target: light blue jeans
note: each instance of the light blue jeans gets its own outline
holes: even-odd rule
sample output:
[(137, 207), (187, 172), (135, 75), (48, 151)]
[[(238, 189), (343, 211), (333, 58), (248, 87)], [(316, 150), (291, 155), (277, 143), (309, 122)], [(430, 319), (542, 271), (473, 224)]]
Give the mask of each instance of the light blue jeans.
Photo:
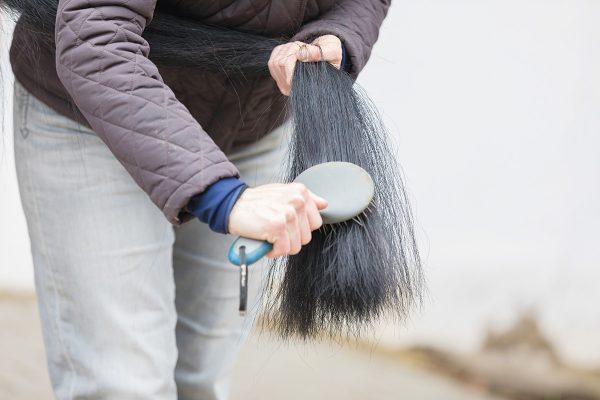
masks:
[[(53, 111), (16, 83), (14, 105), (15, 156), (21, 197), (27, 221), (35, 272), (35, 281), (50, 376), (56, 399), (181, 399), (224, 400), (228, 397), (231, 372), (237, 356), (246, 339), (260, 304), (259, 294), (264, 284), (265, 263), (254, 264), (250, 271), (249, 312), (245, 318), (238, 315), (238, 269), (227, 262), (226, 256), (232, 237), (214, 233), (197, 220), (173, 228), (93, 131)], [(285, 124), (254, 144), (230, 156), (246, 182), (251, 186), (270, 182), (277, 178), (286, 145)]]

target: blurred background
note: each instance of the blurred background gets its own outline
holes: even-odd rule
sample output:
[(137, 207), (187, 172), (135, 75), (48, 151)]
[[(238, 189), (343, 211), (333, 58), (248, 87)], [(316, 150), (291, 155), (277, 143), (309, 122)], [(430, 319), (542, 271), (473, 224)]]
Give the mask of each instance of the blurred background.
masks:
[[(358, 343), (279, 344), (266, 333), (255, 332), (237, 366), (232, 399), (600, 399), (600, 119), (600, 1), (594, 0), (406, 0), (393, 2), (370, 61), (359, 80), (380, 109), (395, 140), (414, 210), (429, 290), (423, 307), (403, 326), (382, 325), (377, 334)], [(2, 15), (0, 49), (4, 95), (0, 163), (0, 399), (51, 399), (39, 328), (28, 239), (15, 178), (11, 146), (12, 92), (7, 50), (13, 25)]]

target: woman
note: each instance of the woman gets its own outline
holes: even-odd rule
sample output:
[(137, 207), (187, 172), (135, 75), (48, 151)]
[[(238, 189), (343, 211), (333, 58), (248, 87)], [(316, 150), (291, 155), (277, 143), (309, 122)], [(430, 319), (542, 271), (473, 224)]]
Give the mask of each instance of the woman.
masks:
[[(56, 48), (48, 48), (18, 23), (10, 55), (15, 77), (15, 148), (20, 191), (29, 229), (40, 312), (51, 380), (57, 399), (227, 399), (231, 369), (258, 308), (257, 303), (244, 321), (237, 314), (237, 270), (225, 260), (231, 238), (224, 232), (273, 242), (271, 257), (297, 253), (322, 223), (318, 210), (327, 206), (327, 202), (298, 184), (273, 184), (285, 148), (282, 95), (289, 95), (295, 62), (325, 60), (356, 77), (366, 62), (389, 4), (385, 1), (323, 0), (291, 2), (271, 0), (207, 1), (163, 1), (158, 4), (206, 23), (273, 37), (292, 36), (291, 41), (273, 49), (268, 65), (272, 77), (233, 81), (224, 74), (156, 67), (147, 57), (152, 50), (141, 35), (153, 16), (155, 0), (60, 0), (56, 20)], [(253, 273), (251, 300), (256, 301), (261, 274)], [(39, 63), (32, 63), (25, 48), (36, 47)]]

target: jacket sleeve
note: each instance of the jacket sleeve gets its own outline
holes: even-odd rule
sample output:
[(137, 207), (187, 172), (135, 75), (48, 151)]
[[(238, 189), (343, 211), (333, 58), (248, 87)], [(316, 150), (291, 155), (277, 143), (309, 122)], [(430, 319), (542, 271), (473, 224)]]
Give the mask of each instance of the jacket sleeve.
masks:
[(299, 31), (292, 39), (305, 42), (309, 42), (320, 35), (332, 34), (340, 38), (347, 52), (347, 70), (355, 79), (368, 61), (372, 48), (378, 37), (380, 27), (390, 6), (391, 0), (341, 0), (335, 2), (334, 6), (327, 12), (302, 26)]
[(171, 223), (178, 224), (193, 217), (183, 209), (190, 198), (221, 178), (240, 175), (237, 170), (163, 81), (156, 66), (148, 59), (149, 45), (141, 35), (153, 16), (156, 0), (60, 0), (56, 20), (56, 65), (59, 78), (91, 126), (137, 183), (163, 212)]

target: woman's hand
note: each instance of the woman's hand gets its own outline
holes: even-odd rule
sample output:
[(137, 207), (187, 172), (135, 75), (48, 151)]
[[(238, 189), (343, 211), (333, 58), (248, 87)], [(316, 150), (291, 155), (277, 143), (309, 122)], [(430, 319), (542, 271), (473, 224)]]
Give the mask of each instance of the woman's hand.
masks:
[(291, 83), (296, 61), (307, 62), (326, 61), (340, 69), (342, 58), (342, 47), (340, 39), (333, 35), (325, 35), (317, 38), (310, 44), (308, 44), (298, 41), (280, 45), (274, 48), (269, 59), (268, 64), (269, 70), (271, 75), (276, 82), (280, 90), (284, 95), (289, 96), (291, 88)]
[(265, 240), (273, 244), (273, 248), (266, 257), (274, 257), (297, 254), (303, 245), (307, 244), (311, 239), (311, 232), (322, 226), (322, 220), (319, 211), (327, 206), (327, 201), (311, 192), (302, 184), (297, 183), (288, 184), (269, 184), (246, 189), (236, 203), (231, 211), (229, 219), (229, 233), (259, 240)]

